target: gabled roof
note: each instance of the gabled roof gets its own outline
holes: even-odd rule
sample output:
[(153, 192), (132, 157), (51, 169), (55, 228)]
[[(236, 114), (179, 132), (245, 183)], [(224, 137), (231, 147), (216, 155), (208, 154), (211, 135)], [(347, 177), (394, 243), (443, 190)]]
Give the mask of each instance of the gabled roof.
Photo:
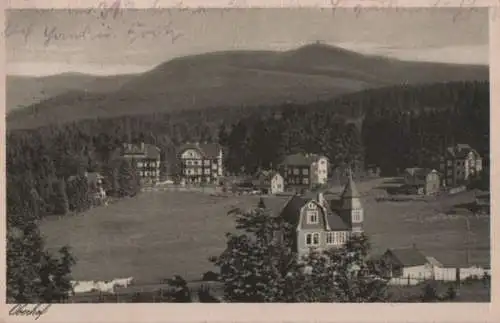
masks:
[(436, 258), (432, 257), (426, 257), (427, 260), (429, 264), (430, 264), (436, 267), (441, 267), (443, 266), (441, 262), (439, 262)]
[(294, 195), (288, 202), (282, 210), (281, 212), (281, 216), (289, 223), (294, 226), (298, 224), (299, 223), (300, 213), (301, 208), (305, 205), (311, 200), (307, 199), (306, 199), (298, 195)]
[(321, 155), (315, 154), (306, 154), (299, 153), (295, 154), (289, 155), (285, 157), (282, 163), (283, 165), (296, 166), (310, 166), (312, 163), (316, 162), (321, 158), (325, 158), (327, 157)]
[(276, 216), (280, 216), (281, 213), (285, 207), (288, 203), (291, 197), (282, 197), (275, 196), (271, 197), (263, 198), (262, 199), (266, 207), (266, 209), (270, 210), (273, 215)]
[(211, 159), (215, 159), (218, 158), (221, 147), (218, 143), (200, 143), (196, 142), (198, 143), (187, 143), (181, 146), (179, 150), (180, 155), (181, 154), (185, 151), (189, 149), (194, 149), (200, 152), (201, 155), (205, 158)]
[(123, 147), (122, 152), (123, 156), (128, 157), (144, 157), (154, 159), (159, 159), (160, 157), (160, 150), (157, 146), (150, 144), (146, 144), (140, 143), (142, 144), (124, 144)]
[(411, 266), (418, 266), (427, 264), (429, 262), (423, 253), (414, 247), (409, 248), (388, 249), (385, 254), (391, 254), (396, 261), (398, 261), (401, 265), (410, 267)]
[(345, 199), (346, 198), (355, 198), (360, 197), (360, 195), (357, 189), (351, 174), (350, 174), (348, 178), (348, 181), (344, 189), (342, 195), (341, 193), (341, 198)]
[(350, 226), (341, 218), (339, 214), (338, 215), (335, 211), (331, 211), (327, 214), (326, 218), (329, 228), (332, 231), (345, 231), (350, 229)]
[[(295, 225), (299, 224), (300, 215), (300, 211), (302, 207), (311, 201), (318, 203), (317, 199), (310, 198), (306, 198), (298, 195), (295, 195), (290, 199), (282, 210), (281, 214), (290, 224)], [(324, 206), (326, 213), (325, 219), (329, 230), (334, 231), (340, 231), (349, 230), (349, 225), (345, 223), (338, 213), (331, 209), (328, 201)]]
[(259, 171), (252, 179), (252, 184), (255, 186), (262, 187), (266, 187), (270, 185), (273, 178), (278, 175), (281, 176), (278, 172), (274, 171)]
[(463, 158), (467, 156), (470, 152), (475, 152), (473, 153), (477, 154), (477, 151), (473, 149), (470, 145), (466, 144), (457, 144), (454, 146), (448, 147), (445, 152), (448, 157), (457, 158)]

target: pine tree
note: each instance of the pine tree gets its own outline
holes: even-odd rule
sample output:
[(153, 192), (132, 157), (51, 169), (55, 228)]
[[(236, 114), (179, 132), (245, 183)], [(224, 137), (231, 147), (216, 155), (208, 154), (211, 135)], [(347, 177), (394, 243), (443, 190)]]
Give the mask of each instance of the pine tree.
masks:
[(140, 184), (138, 175), (132, 161), (127, 160), (123, 159), (120, 164), (118, 170), (118, 177), (117, 181), (119, 186), (119, 196), (135, 196), (139, 192), (140, 188)]
[(25, 202), (20, 213), (8, 213), (7, 218), (7, 301), (19, 303), (34, 303), (41, 302), (48, 303), (64, 301), (71, 290), (70, 281), (71, 267), (75, 264), (75, 260), (71, 255), (68, 247), (62, 247), (59, 252), (62, 258), (55, 258), (44, 250), (44, 242), (37, 226), (38, 212), (38, 206), (33, 194), (29, 194), (29, 189), (24, 196)]
[(55, 183), (55, 191), (52, 203), (53, 203), (54, 207), (54, 213), (57, 214), (61, 215), (65, 215), (70, 212), (68, 211), (70, 210), (69, 206), (69, 202), (66, 189), (66, 184), (64, 179), (60, 179)]

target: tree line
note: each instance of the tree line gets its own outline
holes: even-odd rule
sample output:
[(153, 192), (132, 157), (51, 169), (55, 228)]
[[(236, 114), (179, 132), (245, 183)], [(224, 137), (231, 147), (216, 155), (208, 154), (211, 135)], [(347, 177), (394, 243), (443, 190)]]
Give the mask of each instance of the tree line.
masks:
[(322, 102), (300, 106), (291, 106), (266, 115), (256, 114), (242, 119), (231, 125), (220, 125), (218, 138), (220, 143), (227, 148), (225, 164), (229, 172), (241, 172), (252, 173), (259, 168), (275, 168), (287, 154), (298, 153), (318, 153), (329, 157), (333, 169), (348, 165), (362, 172), (364, 165), (378, 165), (384, 174), (393, 175), (402, 169), (415, 166), (437, 168), (445, 149), (456, 143), (471, 144), (487, 161), (489, 153), (489, 82), (459, 82), (417, 86), (406, 86), (365, 91), (343, 97), (331, 103)]
[(239, 107), (139, 116), (126, 116), (118, 118), (87, 120), (61, 125), (53, 125), (31, 130), (15, 130), (7, 133), (7, 179), (8, 207), (19, 200), (16, 187), (23, 183), (33, 187), (41, 201), (42, 215), (85, 211), (89, 206), (89, 194), (84, 172), (100, 172), (105, 178), (105, 190), (118, 197), (137, 194), (139, 184), (134, 164), (117, 158), (117, 152), (123, 143), (147, 143), (157, 145), (161, 151), (161, 176), (178, 174), (177, 150), (184, 142), (219, 142), (225, 149), (225, 169), (231, 173), (253, 174), (259, 168), (276, 168), (286, 155), (298, 152), (323, 154), (330, 158), (333, 169), (349, 164), (361, 172), (365, 165), (378, 165), (385, 174), (394, 174), (399, 169), (416, 166), (434, 167), (446, 147), (455, 143), (468, 143), (487, 159), (489, 152), (489, 82), (453, 82), (427, 85), (400, 86), (368, 90), (331, 100), (300, 105), (290, 104), (268, 107)]
[[(219, 141), (225, 148), (225, 166), (231, 172), (250, 174), (259, 168), (275, 168), (286, 154), (297, 152), (322, 153), (329, 157), (334, 168), (353, 163), (362, 170), (364, 164), (378, 164), (386, 174), (397, 172), (398, 168), (429, 165), (435, 162), (446, 146), (455, 142), (468, 143), (487, 158), (489, 154), (489, 82), (454, 82), (427, 85), (398, 86), (364, 91), (331, 100), (300, 105), (287, 103), (278, 106), (244, 107), (228, 107), (217, 109), (103, 119), (86, 120), (60, 125), (52, 125), (36, 129), (8, 131), (6, 151), (7, 181), (7, 218), (29, 237), (37, 240), (36, 221), (25, 221), (25, 216), (33, 211), (27, 211), (27, 201), (36, 206), (37, 219), (47, 215), (85, 211), (89, 206), (89, 190), (84, 171), (103, 173), (106, 179), (105, 190), (118, 197), (135, 195), (139, 187), (137, 174), (133, 164), (117, 157), (117, 152), (123, 143), (147, 143), (156, 145), (161, 149), (162, 173), (176, 174), (177, 148), (187, 141)], [(32, 228), (23, 227), (22, 222), (34, 223)], [(37, 255), (32, 263), (39, 263), (41, 256)], [(17, 245), (14, 235), (11, 245)], [(43, 253), (43, 246), (37, 248)]]

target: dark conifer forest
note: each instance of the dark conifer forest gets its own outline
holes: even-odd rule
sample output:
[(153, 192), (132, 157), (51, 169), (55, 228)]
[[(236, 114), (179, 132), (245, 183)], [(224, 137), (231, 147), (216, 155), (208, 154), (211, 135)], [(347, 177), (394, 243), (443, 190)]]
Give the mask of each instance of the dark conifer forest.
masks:
[[(223, 107), (214, 109), (75, 121), (69, 124), (51, 125), (36, 129), (7, 131), (7, 198), (8, 214), (17, 214), (24, 203), (22, 192), (31, 191), (40, 207), (41, 215), (64, 214), (83, 211), (90, 206), (83, 175), (85, 171), (99, 171), (105, 176), (107, 189), (120, 197), (135, 194), (133, 167), (116, 161), (116, 150), (125, 142), (143, 142), (157, 145), (161, 150), (163, 177), (177, 174), (176, 151), (184, 142), (218, 142), (225, 148), (225, 167), (228, 172), (250, 174), (261, 168), (277, 167), (285, 154), (297, 152), (322, 153), (330, 158), (333, 168), (348, 164), (380, 166), (383, 174), (392, 175), (399, 169), (416, 166), (435, 166), (444, 148), (455, 143), (466, 143), (477, 149), (487, 162), (489, 153), (489, 81), (479, 82), (457, 82), (422, 85), (405, 85), (367, 90), (330, 100), (301, 105), (287, 104), (275, 106), (241, 107)], [(70, 176), (76, 176), (77, 181), (67, 182)]]

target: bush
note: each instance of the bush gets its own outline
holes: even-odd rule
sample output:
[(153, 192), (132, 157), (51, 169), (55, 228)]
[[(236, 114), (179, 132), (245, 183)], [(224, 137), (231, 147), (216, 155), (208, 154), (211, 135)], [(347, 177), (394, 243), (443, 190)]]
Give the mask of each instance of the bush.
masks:
[(439, 300), (439, 296), (437, 290), (435, 282), (429, 282), (424, 285), (423, 292), (421, 299), (422, 302), (435, 302)]
[(447, 300), (452, 300), (456, 299), (457, 295), (457, 293), (455, 287), (450, 285), (446, 293), (445, 298)]

